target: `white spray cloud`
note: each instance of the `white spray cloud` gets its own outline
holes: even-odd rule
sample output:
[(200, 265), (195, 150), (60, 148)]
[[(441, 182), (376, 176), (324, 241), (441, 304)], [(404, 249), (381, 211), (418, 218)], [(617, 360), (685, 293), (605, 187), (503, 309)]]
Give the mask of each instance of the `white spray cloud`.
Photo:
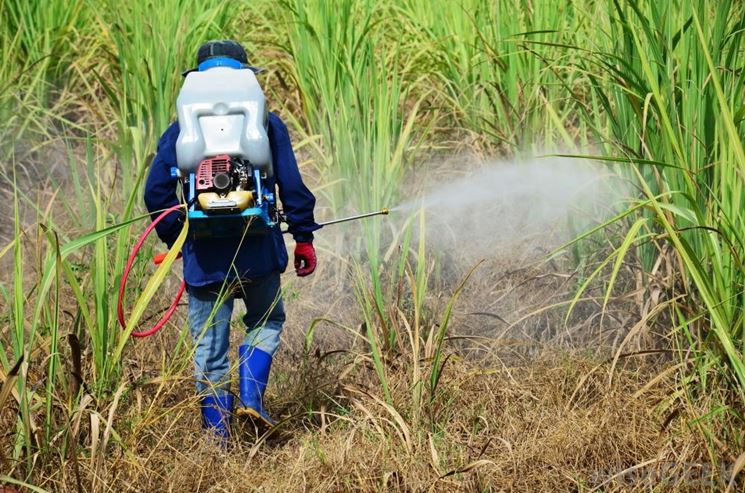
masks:
[(407, 214), (423, 208), (426, 212), (427, 243), (432, 247), (462, 254), (465, 260), (476, 256), (494, 257), (506, 254), (514, 257), (516, 249), (522, 249), (527, 256), (544, 253), (591, 224), (608, 217), (615, 203), (625, 196), (623, 182), (604, 166), (580, 159), (558, 158), (552, 157), (510, 161), (490, 162), (478, 167), (470, 166), (464, 172), (451, 167), (449, 172), (440, 170), (424, 177), (423, 193), (395, 207), (392, 211)]

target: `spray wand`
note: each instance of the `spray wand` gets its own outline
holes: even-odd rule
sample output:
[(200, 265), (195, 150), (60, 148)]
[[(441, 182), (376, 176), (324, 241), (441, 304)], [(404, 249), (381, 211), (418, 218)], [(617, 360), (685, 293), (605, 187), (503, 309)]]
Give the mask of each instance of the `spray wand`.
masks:
[[(142, 247), (146, 239), (158, 223), (169, 214), (182, 207), (182, 205), (177, 205), (163, 211), (146, 229), (139, 238), (129, 257), (121, 279), (117, 307), (117, 313), (119, 322), (122, 328), (126, 328), (126, 323), (123, 311), (123, 299), (127, 280), (137, 255)], [(133, 331), (131, 336), (138, 337), (144, 337), (152, 335), (163, 327), (174, 313), (186, 287), (185, 281), (182, 280), (176, 296), (169, 308), (163, 316), (152, 328), (142, 332)], [(324, 222), (318, 224), (323, 227), (335, 224), (357, 220), (380, 215), (389, 215), (389, 209), (383, 208), (377, 211), (331, 220)], [(154, 256), (153, 260), (156, 265), (162, 263), (168, 253), (162, 253)], [(284, 216), (280, 215), (281, 221), (286, 222)], [(286, 235), (289, 230), (285, 230), (281, 232)], [(181, 257), (180, 251), (177, 258)]]
[(389, 215), (389, 208), (382, 208), (382, 209), (372, 212), (356, 215), (338, 219), (331, 220), (318, 224), (323, 227), (326, 226), (365, 218), (380, 215)]
[[(390, 211), (388, 208), (383, 208), (377, 211), (335, 219), (320, 223), (318, 223), (320, 227), (323, 227), (340, 223), (352, 221), (362, 219), (379, 215), (388, 215)], [(287, 234), (289, 231), (284, 229), (283, 234)], [(284, 216), (281, 221), (285, 222)]]

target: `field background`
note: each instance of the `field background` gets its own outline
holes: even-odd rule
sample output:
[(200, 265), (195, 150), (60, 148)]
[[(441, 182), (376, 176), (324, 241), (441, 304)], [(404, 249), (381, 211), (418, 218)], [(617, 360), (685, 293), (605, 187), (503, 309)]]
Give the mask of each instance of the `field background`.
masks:
[[(216, 1), (0, 1), (0, 187), (5, 212), (0, 225), (0, 488), (40, 491), (535, 491), (742, 490), (745, 461), (745, 289), (745, 189), (745, 66), (745, 14), (741, 1), (532, 0), (382, 1), (350, 0)], [(197, 46), (216, 37), (243, 41), (252, 63), (265, 69), (260, 78), (270, 105), (289, 125), (305, 179), (319, 198), (319, 219), (389, 207), (500, 162), (597, 163), (629, 191), (580, 218), (571, 213), (545, 234), (488, 233), (515, 240), (491, 244), (479, 227), (496, 219), (477, 207), (460, 211), (465, 229), (445, 248), (438, 210), (411, 211), (318, 233), (319, 269), (309, 280), (284, 276), (289, 320), (268, 392), (269, 409), (284, 422), (273, 435), (263, 436), (239, 422), (229, 451), (213, 447), (200, 432), (183, 307), (161, 334), (135, 341), (116, 323), (116, 291), (133, 240), (146, 225), (141, 189), (159, 135), (174, 118), (181, 71), (193, 66)], [(179, 279), (169, 274), (161, 288), (141, 299), (143, 326), (166, 307)], [(144, 259), (162, 248), (154, 239), (142, 254), (127, 302), (130, 311), (155, 270)], [(506, 223), (528, 210), (517, 204), (503, 211)], [(574, 156), (536, 159), (542, 153)], [(476, 239), (487, 248), (466, 249)]]

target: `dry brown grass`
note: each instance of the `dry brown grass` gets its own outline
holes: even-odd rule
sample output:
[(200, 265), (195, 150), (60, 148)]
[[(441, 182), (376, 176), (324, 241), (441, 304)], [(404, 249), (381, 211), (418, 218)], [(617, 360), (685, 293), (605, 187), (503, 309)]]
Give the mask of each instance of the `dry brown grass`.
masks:
[[(392, 395), (392, 406), (385, 405), (375, 374), (365, 356), (366, 350), (345, 331), (328, 327), (319, 328), (311, 353), (302, 351), (303, 335), (310, 319), (334, 312), (348, 325), (356, 317), (349, 298), (341, 295), (334, 304), (322, 303), (319, 289), (288, 302), (290, 322), (268, 391), (269, 409), (285, 420), (274, 435), (258, 437), (250, 425), (238, 422), (230, 448), (225, 452), (208, 441), (200, 429), (198, 401), (194, 395), (188, 358), (172, 353), (178, 332), (174, 328), (146, 341), (136, 341), (128, 353), (126, 387), (119, 398), (90, 403), (79, 413), (80, 434), (77, 460), (83, 491), (594, 491), (637, 491), (718, 490), (721, 483), (711, 483), (705, 445), (684, 412), (671, 413), (661, 407), (675, 387), (676, 372), (663, 373), (676, 362), (649, 355), (622, 357), (611, 378), (610, 353), (599, 348), (571, 349), (571, 341), (546, 338), (557, 318), (528, 318), (516, 336), (507, 338), (495, 318), (480, 326), (468, 312), (477, 299), (465, 299), (445, 351), (449, 356), (435, 398), (416, 422), (412, 410), (411, 374), (413, 363), (406, 354), (393, 354), (386, 364)], [(544, 284), (546, 278), (523, 270), (499, 278), (509, 295), (503, 298), (508, 305), (523, 299), (525, 311), (534, 310), (539, 298), (563, 285), (561, 277)], [(77, 491), (75, 464), (69, 457), (58, 457), (36, 467), (33, 483), (52, 491)], [(322, 268), (315, 283), (327, 287), (336, 273)], [(109, 415), (113, 416), (111, 436), (104, 437)], [(474, 281), (488, 284), (489, 274)]]
[[(675, 384), (675, 372), (662, 373), (675, 363), (656, 354), (622, 357), (610, 379), (612, 352), (592, 344), (593, 322), (583, 323), (565, 334), (557, 314), (529, 316), (550, 299), (572, 293), (564, 275), (545, 275), (557, 267), (536, 265), (529, 258), (506, 269), (498, 259), (485, 266), (461, 301), (446, 352), (449, 357), (433, 403), (425, 404), (418, 422), (412, 412), (411, 372), (414, 363), (406, 353), (392, 354), (386, 365), (392, 393), (392, 406), (386, 405), (364, 347), (349, 332), (323, 324), (317, 331), (312, 352), (303, 352), (304, 333), (313, 318), (330, 317), (352, 327), (357, 317), (351, 294), (341, 286), (334, 259), (321, 267), (310, 287), (287, 279), (289, 323), (268, 390), (269, 409), (285, 420), (274, 435), (258, 437), (249, 423), (237, 423), (230, 448), (225, 452), (208, 441), (200, 430), (198, 401), (193, 394), (189, 361), (172, 354), (177, 334), (174, 328), (146, 341), (135, 341), (127, 364), (129, 385), (115, 413), (114, 428), (118, 434), (98, 458), (91, 458), (91, 411), (81, 419), (80, 474), (84, 489), (95, 491), (590, 491), (599, 486), (601, 491), (667, 491), (708, 489), (706, 447), (695, 430), (687, 428), (686, 413), (671, 414), (661, 407)], [(73, 463), (66, 457), (40, 475), (37, 484), (55, 491), (76, 491)], [(474, 309), (486, 306), (488, 300), (502, 300), (488, 309), (514, 317), (507, 325), (498, 319), (471, 315)], [(326, 300), (330, 291), (336, 294), (333, 304)], [(420, 362), (426, 375), (428, 362)], [(108, 408), (97, 411), (107, 417)]]
[[(602, 317), (598, 300), (582, 302), (570, 324), (564, 324), (562, 305), (575, 294), (576, 274), (562, 265), (537, 261), (556, 244), (547, 236), (526, 239), (488, 258), (471, 278), (458, 302), (448, 334), (444, 372), (431, 402), (427, 392), (420, 416), (413, 412), (411, 383), (414, 364), (405, 347), (389, 354), (385, 365), (393, 399), (386, 404), (363, 341), (353, 333), (361, 320), (350, 281), (348, 259), (344, 255), (347, 238), (324, 230), (317, 241), (322, 263), (311, 279), (284, 278), (289, 321), (268, 391), (269, 410), (284, 421), (273, 435), (259, 437), (248, 423), (237, 423), (230, 448), (225, 452), (208, 440), (200, 429), (198, 399), (194, 396), (189, 355), (175, 352), (178, 327), (185, 327), (185, 309), (178, 312), (173, 325), (151, 339), (134, 341), (128, 350), (120, 395), (84, 396), (75, 413), (65, 409), (66, 396), (59, 395), (57, 428), (80, 428), (76, 458), (53, 451), (36, 464), (30, 481), (48, 490), (66, 492), (87, 491), (619, 491), (719, 490), (725, 476), (710, 466), (705, 445), (681, 402), (664, 406), (679, 384), (670, 368), (679, 361), (659, 353), (623, 357), (612, 371), (613, 345), (639, 318), (633, 298), (615, 300)], [(437, 324), (442, 307), (475, 259), (441, 252), (443, 261), (432, 274), (425, 325)], [(344, 330), (327, 323), (317, 326), (311, 352), (303, 351), (306, 329), (318, 318), (331, 319), (353, 330)], [(630, 353), (664, 347), (647, 330), (634, 339)], [(29, 383), (40, 388), (44, 381), (42, 358), (32, 354)], [(15, 421), (13, 408), (0, 414), (2, 429), (8, 429)], [(161, 306), (166, 306), (175, 286), (173, 278), (162, 290)], [(0, 450), (11, 451), (10, 432), (0, 434)], [(25, 465), (6, 463), (19, 478)], [(431, 362), (419, 361), (424, 376)], [(91, 359), (83, 346), (83, 365)], [(68, 368), (67, 346), (62, 348)]]
[[(398, 416), (383, 404), (364, 368), (345, 373), (346, 361), (286, 355), (280, 359), (269, 393), (270, 407), (287, 419), (274, 435), (257, 439), (253, 427), (239, 424), (229, 450), (223, 451), (208, 442), (199, 430), (198, 407), (187, 378), (143, 385), (124, 400), (115, 420), (124, 447), (111, 446), (103, 462), (95, 466), (81, 457), (81, 472), (85, 483), (101, 491), (588, 491), (625, 469), (650, 460), (700, 463), (706, 454), (696, 435), (674, 422), (665, 429), (655, 406), (670, 393), (665, 379), (637, 396), (633, 395), (660, 370), (638, 362), (618, 371), (609, 387), (607, 366), (590, 357), (574, 354), (541, 356), (528, 366), (488, 367), (457, 360), (448, 365), (440, 387), (440, 398), (418, 425), (406, 413), (409, 395), (405, 370), (390, 374)], [(75, 491), (71, 463), (66, 460), (62, 467), (48, 473), (46, 486), (58, 491)], [(651, 483), (630, 484), (630, 477), (623, 477), (605, 486), (610, 490), (647, 490)], [(679, 489), (680, 483), (659, 489)]]

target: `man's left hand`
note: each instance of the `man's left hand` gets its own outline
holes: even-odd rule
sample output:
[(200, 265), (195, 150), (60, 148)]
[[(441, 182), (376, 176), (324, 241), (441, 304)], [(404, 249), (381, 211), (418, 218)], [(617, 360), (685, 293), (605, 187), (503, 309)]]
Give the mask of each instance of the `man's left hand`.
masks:
[(317, 262), (315, 250), (312, 242), (297, 242), (294, 254), (294, 265), (298, 276), (301, 277), (307, 276), (313, 273), (316, 267)]

